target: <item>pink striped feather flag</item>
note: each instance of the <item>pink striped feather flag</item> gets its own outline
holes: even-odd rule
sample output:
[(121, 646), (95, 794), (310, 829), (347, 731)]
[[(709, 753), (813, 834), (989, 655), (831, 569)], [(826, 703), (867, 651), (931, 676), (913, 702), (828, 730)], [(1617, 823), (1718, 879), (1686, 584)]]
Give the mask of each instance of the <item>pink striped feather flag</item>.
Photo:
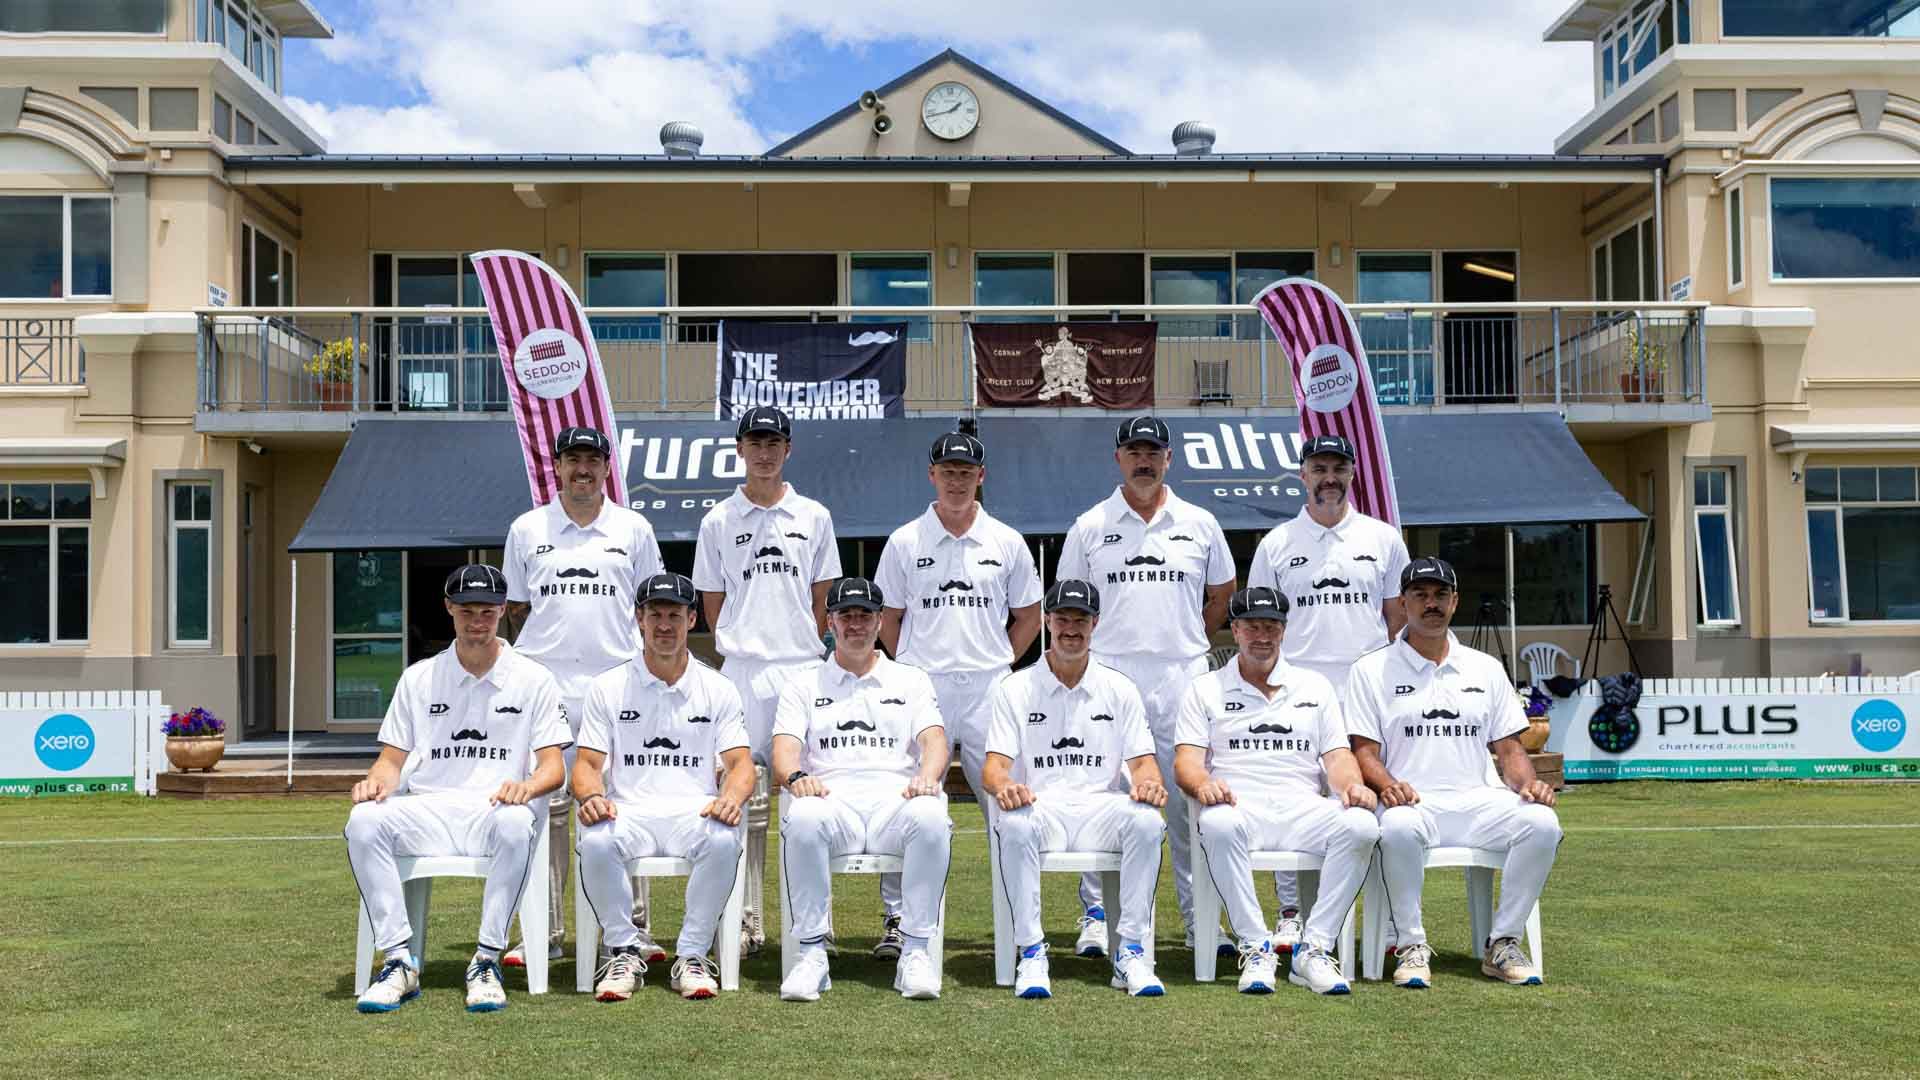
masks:
[(516, 250), (490, 250), (472, 255), (501, 358), (526, 465), (534, 506), (544, 505), (559, 495), (553, 448), (558, 432), (572, 426), (593, 427), (606, 435), (616, 450), (609, 464), (606, 496), (620, 505), (628, 503), (622, 476), (623, 454), (604, 371), (591, 330), (578, 299), (562, 277), (540, 259)]
[(1355, 478), (1349, 497), (1354, 508), (1397, 527), (1399, 516), (1390, 458), (1371, 373), (1355, 322), (1341, 299), (1324, 285), (1306, 278), (1289, 278), (1271, 286), (1253, 300), (1289, 358), (1303, 438), (1327, 434), (1344, 436), (1356, 449)]

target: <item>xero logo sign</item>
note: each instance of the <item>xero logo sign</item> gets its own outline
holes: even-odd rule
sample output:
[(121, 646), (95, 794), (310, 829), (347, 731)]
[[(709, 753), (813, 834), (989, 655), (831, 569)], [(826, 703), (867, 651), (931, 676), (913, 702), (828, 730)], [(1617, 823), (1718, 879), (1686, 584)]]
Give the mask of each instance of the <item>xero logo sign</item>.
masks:
[(1885, 699), (1874, 699), (1862, 703), (1854, 712), (1851, 719), (1851, 732), (1858, 745), (1871, 752), (1883, 753), (1895, 749), (1903, 740), (1907, 727), (1903, 711), (1894, 703)]
[(51, 716), (39, 726), (34, 737), (35, 752), (40, 762), (49, 769), (66, 772), (80, 768), (91, 758), (96, 744), (93, 730), (81, 717), (71, 714), (63, 713)]

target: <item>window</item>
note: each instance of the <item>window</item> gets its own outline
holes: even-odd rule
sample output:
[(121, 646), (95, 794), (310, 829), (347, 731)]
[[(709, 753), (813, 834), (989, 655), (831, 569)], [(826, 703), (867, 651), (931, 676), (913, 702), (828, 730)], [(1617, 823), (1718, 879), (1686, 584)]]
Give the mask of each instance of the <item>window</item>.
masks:
[(1733, 469), (1725, 467), (1702, 467), (1694, 470), (1694, 516), (1699, 612), (1698, 623), (1703, 626), (1730, 626), (1739, 624), (1735, 530), (1731, 500)]
[(211, 646), (213, 565), (212, 558), (213, 485), (209, 482), (176, 482), (169, 484), (168, 567), (168, 643), (170, 647), (202, 647)]
[[(1290, 277), (1314, 278), (1315, 274), (1315, 251), (1292, 251), (1239, 252), (1235, 255), (1234, 304), (1250, 304), (1265, 289), (1275, 283)], [(1236, 335), (1243, 340), (1257, 340), (1264, 332), (1264, 321), (1260, 315), (1244, 315), (1236, 318)]]
[(383, 719), (405, 663), (404, 640), (405, 558), (401, 551), (337, 551), (332, 554), (331, 574), (332, 632), (332, 720), (377, 720)]
[[(975, 255), (974, 303), (984, 306), (1024, 306), (1047, 307), (1056, 303), (1055, 263), (1053, 255), (1048, 253), (994, 253)], [(987, 315), (978, 317), (979, 321), (1029, 321), (1048, 317), (1043, 315)]]
[(92, 87), (82, 86), (81, 92), (107, 106), (111, 109), (131, 126), (139, 127), (138, 111), (139, 90), (133, 87)]
[[(498, 411), (506, 409), (508, 391), (490, 320), (485, 316), (442, 316), (379, 318), (374, 328), (373, 368), (376, 402), (390, 397), (391, 364), (398, 363), (402, 408)], [(478, 274), (466, 255), (398, 255), (375, 253), (375, 305), (409, 307), (484, 307)]]
[[(1150, 260), (1150, 300), (1155, 304), (1228, 305), (1232, 303), (1233, 270), (1231, 257), (1227, 255), (1155, 255)], [(1233, 334), (1231, 315), (1219, 315), (1190, 318), (1160, 319), (1159, 333), (1163, 337), (1227, 337)]]
[(11, 0), (0, 5), (0, 33), (97, 33), (160, 34), (165, 32), (167, 0), (91, 0), (87, 3), (68, 0)]
[[(663, 307), (668, 305), (668, 273), (666, 256), (657, 254), (589, 253), (585, 258), (585, 304), (590, 307)], [(603, 342), (660, 341), (661, 316), (592, 316), (589, 321), (597, 340)]]
[(112, 209), (110, 196), (0, 196), (0, 251), (8, 251), (8, 257), (0, 260), (0, 299), (62, 299), (108, 297), (112, 294)]
[[(1429, 404), (1433, 400), (1434, 360), (1434, 326), (1431, 314), (1423, 312), (1365, 312), (1357, 320), (1375, 382), (1378, 401), (1383, 405)], [(1435, 300), (1434, 261), (1431, 252), (1362, 252), (1357, 255), (1357, 296), (1360, 303), (1426, 303)]]
[(1596, 246), (1594, 257), (1594, 295), (1596, 300), (1634, 302), (1663, 300), (1659, 289), (1653, 221), (1650, 215), (1616, 232)]
[(1654, 620), (1655, 583), (1657, 567), (1657, 481), (1654, 472), (1641, 473), (1639, 506), (1648, 517), (1640, 526), (1640, 541), (1631, 590), (1627, 620), (1628, 625), (1641, 626)]
[(1745, 242), (1746, 222), (1744, 211), (1742, 186), (1736, 184), (1728, 189), (1726, 195), (1728, 252), (1728, 277), (1729, 289), (1738, 289), (1744, 285)]
[[(931, 256), (926, 254), (854, 254), (850, 255), (848, 267), (848, 303), (857, 306), (914, 307), (931, 306)], [(889, 314), (854, 317), (854, 322), (894, 322), (905, 318), (909, 325), (910, 340), (928, 341), (932, 340), (931, 321), (927, 316), (910, 317)]]
[(250, 224), (242, 224), (242, 244), (241, 305), (266, 307), (293, 306), (295, 302), (293, 287), (293, 252), (274, 237)]
[(234, 111), (230, 103), (222, 96), (215, 95), (213, 101), (213, 110), (212, 129), (215, 136), (223, 140), (231, 141), (233, 136)]
[(1920, 179), (1845, 179), (1773, 177), (1769, 182), (1772, 224), (1772, 276), (1776, 279), (1859, 279), (1920, 278)]
[(1920, 485), (1913, 466), (1808, 468), (1805, 475), (1809, 563), (1810, 618), (1814, 621), (1857, 621), (1920, 620)]
[(160, 88), (156, 87), (149, 90), (149, 114), (150, 128), (155, 131), (193, 131), (198, 129), (199, 121), (197, 88)]
[(1690, 40), (1690, 0), (1640, 0), (1600, 32), (1595, 43), (1601, 98), (1609, 97), (1676, 44), (1687, 44)]
[[(1073, 252), (1066, 255), (1066, 302), (1075, 305), (1093, 304), (1121, 306), (1145, 304), (1146, 298), (1146, 255), (1136, 252)], [(1111, 316), (1104, 314), (1072, 315), (1069, 319), (1091, 321), (1113, 318), (1125, 321), (1143, 321), (1146, 315), (1138, 313), (1124, 313)]]
[(1915, 0), (1854, 0), (1840, 3), (1833, 0), (1722, 0), (1723, 37), (1773, 36), (1782, 37), (1920, 37), (1920, 3)]
[(88, 636), (90, 559), (89, 540), (92, 501), (89, 483), (0, 483), (0, 595), (8, 598), (0, 608), (0, 644), (47, 644), (84, 643)]
[[(1592, 594), (1592, 528), (1583, 522), (1551, 525), (1514, 526), (1515, 615), (1518, 626), (1583, 625), (1590, 621), (1589, 600)], [(1454, 621), (1464, 635), (1466, 628), (1479, 624), (1505, 626), (1506, 545), (1503, 525), (1424, 527), (1408, 529), (1408, 548), (1423, 555), (1435, 554), (1453, 564), (1460, 578), (1461, 602)]]
[(236, 113), (236, 133), (235, 143), (242, 146), (251, 145), (255, 142), (256, 134), (256, 128), (252, 120), (244, 114)]

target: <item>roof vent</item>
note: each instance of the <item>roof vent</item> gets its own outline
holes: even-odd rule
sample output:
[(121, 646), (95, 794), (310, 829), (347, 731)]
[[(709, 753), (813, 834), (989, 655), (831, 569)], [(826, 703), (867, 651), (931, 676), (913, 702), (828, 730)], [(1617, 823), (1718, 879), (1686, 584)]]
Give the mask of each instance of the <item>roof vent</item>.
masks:
[(1187, 121), (1179, 124), (1173, 129), (1172, 137), (1175, 153), (1182, 156), (1192, 156), (1208, 154), (1212, 152), (1216, 136), (1215, 129), (1206, 123), (1198, 121)]
[(659, 133), (659, 139), (663, 149), (669, 157), (689, 157), (698, 156), (705, 137), (699, 127), (692, 123), (683, 121), (673, 121), (663, 125)]

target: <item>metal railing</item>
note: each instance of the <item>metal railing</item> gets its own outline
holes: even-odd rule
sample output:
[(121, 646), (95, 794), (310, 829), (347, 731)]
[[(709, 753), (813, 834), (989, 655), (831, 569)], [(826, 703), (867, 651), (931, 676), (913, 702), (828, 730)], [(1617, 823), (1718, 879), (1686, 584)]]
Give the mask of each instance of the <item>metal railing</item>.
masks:
[[(696, 414), (714, 407), (718, 324), (724, 319), (836, 322), (908, 321), (906, 407), (948, 413), (975, 408), (970, 322), (1124, 319), (1158, 322), (1154, 399), (1159, 407), (1291, 407), (1293, 396), (1287, 358), (1261, 319), (1243, 306), (1146, 305), (1047, 307), (596, 308), (587, 310), (617, 410)], [(1383, 406), (1606, 403), (1698, 403), (1705, 400), (1704, 304), (1527, 303), (1523, 304), (1364, 304), (1352, 306)], [(201, 411), (267, 410), (450, 413), (504, 412), (508, 405), (507, 386), (489, 320), (481, 308), (232, 308), (198, 310)]]
[(81, 386), (86, 382), (84, 349), (74, 335), (73, 318), (10, 317), (0, 319), (0, 386)]

